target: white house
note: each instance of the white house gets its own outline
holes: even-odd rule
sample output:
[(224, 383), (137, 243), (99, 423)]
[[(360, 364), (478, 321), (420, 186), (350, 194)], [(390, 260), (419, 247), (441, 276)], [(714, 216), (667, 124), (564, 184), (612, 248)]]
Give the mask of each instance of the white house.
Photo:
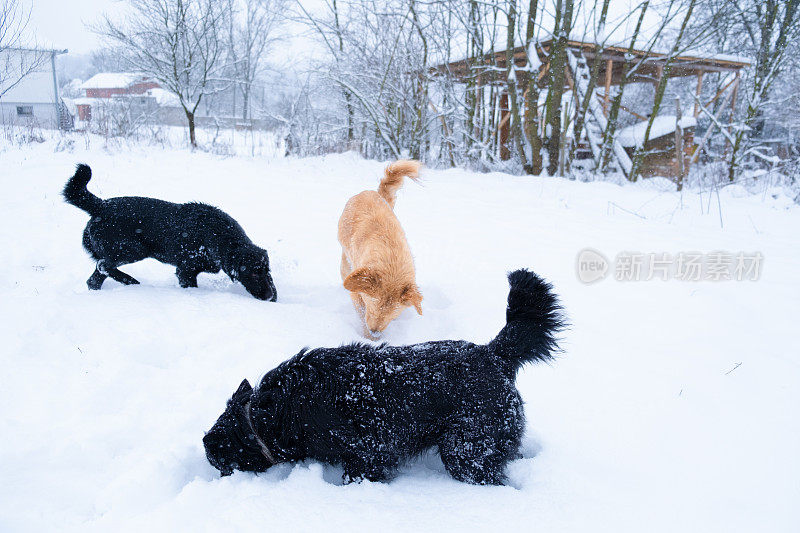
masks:
[(72, 128), (73, 118), (60, 98), (56, 71), (56, 57), (68, 50), (56, 50), (21, 48), (8, 48), (0, 50), (0, 124), (33, 125), (46, 128), (57, 128), (68, 129)]

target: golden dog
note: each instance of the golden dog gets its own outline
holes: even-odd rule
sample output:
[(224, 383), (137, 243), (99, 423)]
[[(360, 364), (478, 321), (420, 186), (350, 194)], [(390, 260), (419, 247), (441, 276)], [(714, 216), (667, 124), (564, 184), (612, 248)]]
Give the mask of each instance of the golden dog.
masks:
[(421, 316), (422, 296), (416, 283), (413, 259), (401, 225), (393, 211), (397, 190), (401, 187), (405, 176), (418, 180), (420, 162), (411, 160), (401, 160), (387, 166), (377, 191), (364, 191), (349, 199), (340, 218), (338, 226), (338, 238), (342, 248), (341, 273), (344, 287), (349, 291), (355, 307), (364, 320), (365, 333), (372, 338), (378, 337), (391, 321), (395, 319), (405, 307), (413, 306)]

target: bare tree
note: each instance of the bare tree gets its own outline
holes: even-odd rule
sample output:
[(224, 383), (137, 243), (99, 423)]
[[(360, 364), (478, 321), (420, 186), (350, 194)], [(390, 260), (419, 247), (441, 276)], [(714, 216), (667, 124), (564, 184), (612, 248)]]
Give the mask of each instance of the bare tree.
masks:
[(536, 29), (536, 18), (538, 10), (538, 0), (530, 0), (526, 27), (525, 42), (529, 75), (530, 79), (525, 99), (527, 103), (524, 116), (524, 129), (530, 148), (530, 162), (523, 165), (530, 174), (539, 175), (542, 170), (542, 141), (539, 133), (540, 117), (538, 108), (539, 92), (538, 67), (540, 63), (535, 39)]
[(312, 14), (303, 9), (303, 20), (321, 39), (329, 52), (330, 58), (318, 67), (318, 74), (340, 89), (347, 112), (346, 136), (359, 138), (362, 152), (371, 157), (401, 157), (407, 154), (414, 158), (426, 158), (429, 148), (432, 125), (440, 121), (441, 115), (433, 110), (429, 90), (432, 78), (430, 72), (430, 30), (434, 16), (439, 15), (435, 4), (425, 4), (415, 0), (390, 0), (378, 3), (374, 0), (338, 0), (328, 5), (326, 13)]
[(525, 139), (523, 133), (520, 109), (520, 104), (518, 98), (517, 78), (513, 55), (515, 40), (517, 19), (518, 15), (517, 10), (517, 0), (508, 0), (507, 9), (507, 40), (506, 53), (507, 75), (507, 84), (511, 107), (510, 112), (510, 119), (511, 135), (524, 168), (529, 174), (532, 169), (528, 164), (524, 144)]
[[(622, 66), (619, 84), (612, 100), (605, 129), (604, 128), (598, 167), (604, 172), (608, 171), (614, 150), (614, 141), (619, 124), (619, 114), (623, 107), (622, 102), (626, 88), (639, 73), (641, 67), (645, 65), (648, 60), (647, 54), (637, 59), (632, 52), (638, 48), (648, 53), (652, 51), (667, 28), (672, 24), (681, 9), (674, 9), (676, 5), (680, 6), (682, 0), (670, 0), (662, 6), (662, 21), (656, 28), (646, 32), (643, 28), (643, 23), (651, 3), (651, 0), (643, 0), (637, 7), (636, 25), (631, 35), (625, 59)], [(639, 45), (640, 36), (642, 40)]]
[(12, 53), (12, 49), (22, 48), (22, 37), (28, 25), (30, 17), (30, 8), (25, 9), (18, 0), (0, 0), (0, 98), (10, 90), (19, 84), (25, 77), (39, 69), (48, 57), (47, 53), (31, 48), (17, 51), (20, 53)]
[[(325, 14), (313, 14), (306, 9), (301, 0), (294, 0), (300, 13), (298, 18), (301, 23), (308, 25), (317, 36), (321, 39), (329, 53), (333, 62), (332, 68), (336, 70), (343, 68), (350, 49), (345, 47), (345, 41), (349, 33), (348, 23), (351, 17), (351, 9), (345, 10), (337, 0), (332, 0), (324, 2), (326, 10)], [(345, 102), (347, 121), (347, 143), (353, 142), (355, 136), (355, 114), (354, 97), (351, 91), (345, 86), (339, 86)]]
[(102, 72), (121, 72), (126, 68), (122, 57), (123, 54), (120, 50), (112, 48), (102, 48), (92, 52), (90, 58), (91, 69), (94, 74)]
[(127, 0), (130, 8), (128, 13), (119, 23), (106, 16), (94, 30), (104, 36), (122, 51), (124, 61), (128, 68), (150, 75), (176, 96), (187, 118), (190, 142), (193, 147), (197, 146), (195, 131), (195, 115), (202, 100), (208, 93), (214, 78), (223, 66), (222, 58), (224, 45), (221, 36), (225, 13), (222, 4), (214, 0)]
[(720, 6), (720, 11), (716, 14), (718, 18), (728, 21), (745, 36), (755, 59), (755, 66), (745, 92), (746, 100), (746, 108), (743, 119), (732, 136), (732, 150), (730, 155), (728, 177), (731, 182), (735, 179), (737, 172), (743, 161), (749, 154), (758, 154), (754, 149), (753, 140), (759, 136), (764, 128), (765, 122), (764, 112), (769, 104), (771, 90), (776, 79), (787, 61), (787, 51), (800, 35), (800, 0), (738, 0)]
[(228, 6), (231, 30), (229, 36), (230, 67), (232, 71), (234, 84), (242, 94), (242, 119), (247, 120), (250, 116), (252, 86), (264, 67), (263, 59), (275, 37), (275, 29), (282, 17), (282, 13), (286, 2), (282, 0), (229, 0)]
[[(653, 124), (658, 115), (672, 67), (674, 63), (675, 58), (686, 44), (682, 41), (696, 4), (696, 0), (689, 0), (682, 22), (666, 60), (658, 80), (655, 92), (654, 103), (646, 128), (643, 141), (640, 146), (637, 146), (633, 159), (633, 165), (628, 178), (632, 181), (636, 181), (645, 157), (646, 151), (645, 146), (649, 140)], [(699, 39), (699, 35), (695, 35), (695, 39)]]
[[(479, 112), (482, 108), (481, 102), (484, 92), (475, 76), (471, 75), (467, 81), (465, 106), (467, 115), (465, 141), (468, 152), (476, 139), (483, 139), (479, 132), (481, 125), (481, 119)], [(467, 36), (467, 55), (472, 60), (471, 69), (475, 70), (483, 52), (484, 44), (484, 33), (480, 27), (480, 23), (485, 6), (479, 4), (478, 0), (468, 0), (467, 16), (464, 22)], [(451, 11), (458, 13), (459, 4), (456, 3)]]
[(545, 144), (548, 154), (548, 174), (553, 175), (557, 172), (562, 128), (562, 97), (564, 93), (565, 75), (568, 62), (567, 55), (567, 42), (572, 29), (575, 0), (556, 0), (555, 22), (550, 53), (550, 80), (545, 115), (546, 125)]
[[(574, 132), (573, 136), (575, 141), (571, 148), (569, 159), (571, 160), (575, 157), (575, 152), (582, 134), (587, 114), (593, 97), (602, 63), (601, 59), (605, 50), (607, 39), (606, 24), (610, 0), (603, 0), (596, 31), (595, 36), (594, 56), (595, 58), (585, 92), (580, 97), (580, 105), (575, 119)], [(575, 89), (577, 92), (578, 88), (576, 85)]]

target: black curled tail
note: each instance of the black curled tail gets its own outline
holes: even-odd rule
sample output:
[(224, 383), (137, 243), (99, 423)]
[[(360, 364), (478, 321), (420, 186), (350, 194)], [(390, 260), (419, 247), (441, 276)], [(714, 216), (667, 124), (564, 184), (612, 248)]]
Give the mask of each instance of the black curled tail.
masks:
[(88, 191), (87, 185), (91, 178), (91, 170), (89, 166), (84, 164), (78, 164), (75, 173), (69, 180), (65, 186), (62, 193), (67, 203), (75, 206), (87, 212), (91, 215), (97, 214), (102, 206), (103, 200)]
[(559, 351), (557, 334), (568, 325), (559, 301), (550, 284), (533, 272), (521, 268), (509, 274), (508, 278), (510, 287), (506, 315), (507, 324), (489, 345), (497, 354), (511, 364), (515, 373), (524, 363), (531, 362), (548, 361)]

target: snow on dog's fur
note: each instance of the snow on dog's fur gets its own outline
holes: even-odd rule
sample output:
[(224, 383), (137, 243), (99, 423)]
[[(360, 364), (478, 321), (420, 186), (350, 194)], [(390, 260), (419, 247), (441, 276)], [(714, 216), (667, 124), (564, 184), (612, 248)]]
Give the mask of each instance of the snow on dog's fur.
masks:
[(551, 285), (531, 271), (518, 270), (510, 274), (506, 324), (494, 340), (485, 345), (449, 340), (405, 346), (375, 346), (360, 344), (303, 351), (266, 374), (255, 390), (244, 380), (203, 440), (208, 461), (225, 476), (236, 470), (261, 472), (278, 463), (310, 459), (343, 465), (345, 482), (363, 479), (379, 481), (390, 479), (401, 462), (436, 446), (446, 469), (456, 480), (479, 484), (502, 484), (507, 463), (517, 457), (525, 424), (522, 401), (515, 385), (516, 374), (524, 363), (549, 360), (557, 349), (556, 333), (564, 327), (561, 307)]
[(239, 281), (253, 297), (263, 300), (275, 301), (278, 295), (270, 273), (268, 253), (249, 239), (240, 225), (226, 213), (212, 206), (196, 202), (177, 204), (147, 197), (122, 197), (101, 199), (86, 189), (92, 175), (90, 167), (81, 163), (64, 188), (63, 195), (66, 202), (87, 212), (91, 217), (83, 232), (83, 246), (96, 262), (95, 271), (87, 281), (88, 289), (99, 290), (107, 277), (127, 285), (139, 283), (135, 278), (121, 271), (118, 267), (150, 258), (176, 266), (176, 275), (182, 288), (197, 287), (197, 277), (201, 272), (218, 273), (221, 269), (234, 281)]
[(339, 220), (338, 237), (342, 247), (341, 274), (344, 286), (350, 293), (355, 307), (364, 320), (367, 336), (376, 337), (396, 318), (405, 307), (413, 306), (421, 316), (422, 296), (416, 283), (413, 259), (403, 229), (393, 211), (397, 191), (401, 187), (405, 176), (418, 180), (420, 162), (411, 160), (400, 160), (386, 167), (384, 175), (377, 191), (364, 191), (349, 199)]

